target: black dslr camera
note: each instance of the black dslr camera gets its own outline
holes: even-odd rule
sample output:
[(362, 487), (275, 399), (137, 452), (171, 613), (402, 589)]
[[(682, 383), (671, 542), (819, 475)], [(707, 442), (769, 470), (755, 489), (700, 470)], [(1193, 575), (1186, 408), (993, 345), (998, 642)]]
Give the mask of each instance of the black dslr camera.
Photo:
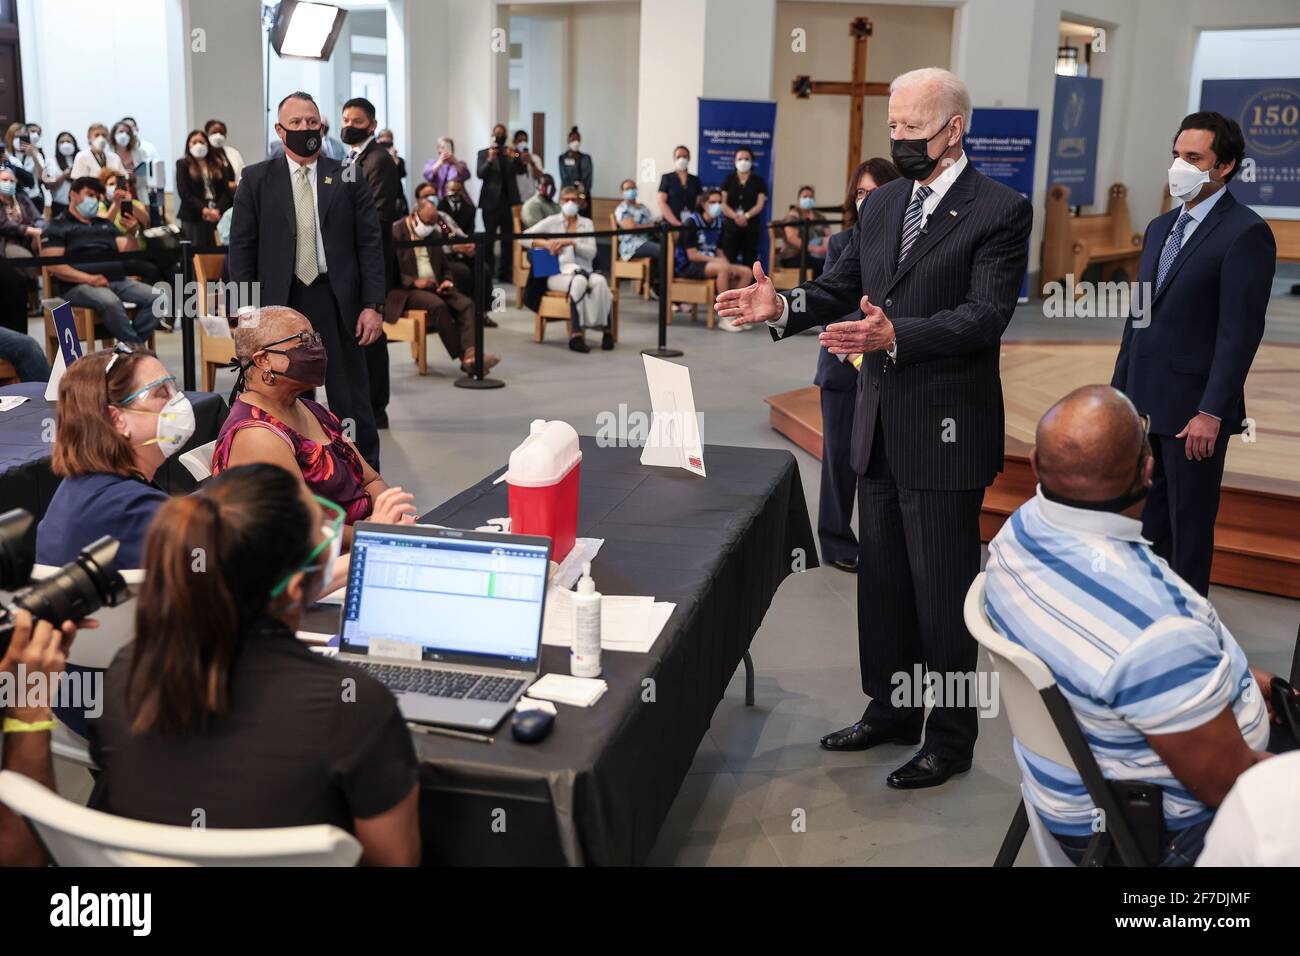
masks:
[(104, 606), (117, 606), (129, 598), (128, 586), (120, 573), (110, 566), (119, 548), (118, 540), (105, 535), (83, 549), (76, 558), (49, 577), (29, 584), (35, 553), (32, 516), (24, 510), (14, 509), (0, 515), (0, 589), (14, 591), (10, 604), (0, 607), (0, 659), (7, 652), (14, 628), (16, 609), (27, 609), (35, 619), (47, 621), (57, 627), (67, 620), (76, 622), (88, 617)]

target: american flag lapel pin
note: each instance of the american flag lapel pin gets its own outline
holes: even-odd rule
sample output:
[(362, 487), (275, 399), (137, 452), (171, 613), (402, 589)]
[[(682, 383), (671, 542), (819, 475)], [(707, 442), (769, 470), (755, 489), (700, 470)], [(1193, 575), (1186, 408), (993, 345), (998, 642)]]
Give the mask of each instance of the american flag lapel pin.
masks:
[(950, 211), (950, 216), (955, 217), (959, 216), (958, 215), (958, 211), (954, 209)]

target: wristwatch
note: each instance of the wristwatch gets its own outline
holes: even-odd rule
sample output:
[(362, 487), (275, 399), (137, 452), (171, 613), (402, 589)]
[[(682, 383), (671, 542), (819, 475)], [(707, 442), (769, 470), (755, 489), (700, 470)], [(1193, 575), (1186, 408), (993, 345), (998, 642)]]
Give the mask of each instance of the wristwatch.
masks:
[(384, 303), (363, 304), (363, 308), (375, 311), (383, 318), (384, 312)]

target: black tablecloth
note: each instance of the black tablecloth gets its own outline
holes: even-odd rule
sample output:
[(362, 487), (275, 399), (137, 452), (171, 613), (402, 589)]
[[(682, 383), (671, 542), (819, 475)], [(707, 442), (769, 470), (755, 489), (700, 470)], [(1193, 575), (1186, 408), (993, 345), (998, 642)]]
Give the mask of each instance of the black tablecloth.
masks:
[[(46, 382), (31, 382), (0, 387), (0, 396), (21, 395), (30, 400), (7, 412), (0, 412), (0, 512), (18, 507), (28, 511), (39, 520), (44, 514), (59, 482), (51, 470), (52, 443), (56, 413), (55, 404), (44, 399)], [(215, 393), (187, 392), (195, 411), (196, 427), (194, 435), (184, 449), (166, 461), (155, 477), (155, 483), (173, 495), (193, 491), (197, 483), (178, 460), (180, 453), (214, 440), (229, 411), (223, 397)]]
[[(610, 689), (591, 709), (560, 705), (553, 733), (539, 745), (519, 744), (504, 724), (491, 744), (420, 734), (414, 735), (422, 766), (421, 822), (425, 863), (637, 864), (647, 856), (729, 681), (739, 665), (777, 589), (799, 557), (807, 568), (817, 565), (812, 529), (796, 463), (789, 451), (705, 446), (706, 479), (678, 469), (642, 467), (638, 448), (598, 448), (593, 438), (583, 438), (578, 535), (606, 539), (591, 572), (601, 593), (649, 595), (678, 605), (649, 654), (603, 652), (603, 677)], [(508, 512), (506, 484), (492, 485), (491, 476), (424, 516), (426, 521), (471, 529)], [(569, 649), (543, 646), (542, 672), (569, 673)]]

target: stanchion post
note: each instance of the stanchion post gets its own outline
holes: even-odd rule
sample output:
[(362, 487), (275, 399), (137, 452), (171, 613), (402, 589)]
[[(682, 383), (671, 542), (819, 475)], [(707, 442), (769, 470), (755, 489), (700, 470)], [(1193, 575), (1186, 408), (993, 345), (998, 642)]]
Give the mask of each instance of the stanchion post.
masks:
[(809, 220), (805, 218), (800, 218), (800, 235), (801, 241), (800, 254), (799, 277), (800, 285), (808, 280), (808, 254)]
[[(182, 339), (183, 389), (192, 392), (196, 387), (195, 371), (196, 357), (195, 331), (193, 325), (193, 319), (185, 305), (189, 298), (190, 285), (192, 281), (192, 241), (183, 238), (179, 241), (180, 259), (180, 293), (174, 304), (174, 322), (179, 324)], [(204, 289), (201, 294), (207, 294)]]
[(664, 358), (680, 357), (684, 354), (681, 350), (669, 349), (666, 342), (668, 313), (671, 306), (668, 282), (668, 248), (669, 226), (665, 219), (659, 222), (659, 253), (657, 263), (659, 287), (658, 344), (656, 348), (643, 350), (643, 354)]
[[(475, 246), (473, 270), (475, 293), (475, 362), (471, 373), (455, 380), (453, 384), (458, 388), (491, 389), (504, 387), (505, 382), (498, 378), (488, 378), (485, 371), (484, 341), (488, 294), (488, 278), (485, 265), (485, 256), (491, 237), (483, 233), (476, 233), (471, 237)], [(511, 252), (507, 247), (502, 254)]]

